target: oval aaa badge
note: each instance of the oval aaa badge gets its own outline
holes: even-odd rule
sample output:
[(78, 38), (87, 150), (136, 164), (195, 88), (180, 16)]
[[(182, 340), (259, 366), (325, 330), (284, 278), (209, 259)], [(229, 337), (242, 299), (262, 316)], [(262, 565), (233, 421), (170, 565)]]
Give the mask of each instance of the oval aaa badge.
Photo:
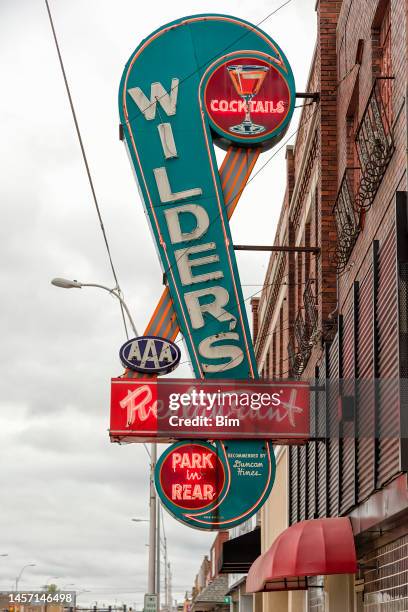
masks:
[(181, 356), (181, 352), (178, 346), (173, 342), (157, 336), (142, 336), (127, 341), (120, 349), (119, 353), (121, 361), (125, 367), (141, 373), (152, 374), (164, 374), (172, 371), (178, 365)]

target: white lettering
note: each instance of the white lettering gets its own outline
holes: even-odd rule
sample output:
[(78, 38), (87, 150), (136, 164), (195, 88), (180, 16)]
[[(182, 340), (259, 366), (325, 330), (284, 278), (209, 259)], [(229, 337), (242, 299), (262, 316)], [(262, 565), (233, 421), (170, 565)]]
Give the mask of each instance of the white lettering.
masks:
[(156, 349), (154, 340), (149, 338), (146, 342), (145, 350), (144, 351), (140, 366), (144, 368), (147, 362), (153, 362), (154, 367), (157, 368), (159, 367), (159, 362)]
[[(188, 204), (183, 206), (179, 206), (174, 208), (165, 210), (164, 212), (172, 244), (198, 239), (206, 232), (209, 226), (209, 219), (208, 214), (202, 206), (194, 204)], [(195, 216), (196, 220), (196, 227), (189, 232), (182, 232), (179, 217), (182, 214), (191, 214)]]
[(203, 368), (205, 372), (211, 373), (229, 370), (236, 367), (242, 362), (244, 357), (243, 352), (238, 346), (232, 345), (221, 345), (213, 346), (218, 342), (222, 340), (239, 340), (239, 335), (236, 333), (229, 332), (225, 333), (220, 333), (209, 337), (203, 340), (199, 345), (199, 352), (201, 356), (207, 359), (231, 358), (229, 362), (215, 365), (203, 363)]
[(172, 500), (211, 500), (215, 497), (214, 487), (209, 484), (197, 484), (193, 485), (189, 484), (181, 484), (177, 483), (172, 485)]
[(195, 267), (212, 263), (215, 263), (219, 261), (219, 256), (215, 254), (193, 259), (189, 259), (189, 256), (193, 254), (205, 251), (214, 250), (217, 245), (213, 242), (194, 246), (181, 249), (175, 251), (175, 256), (181, 279), (183, 285), (189, 285), (196, 283), (222, 278), (224, 276), (222, 272), (218, 270), (194, 276), (192, 274), (192, 268)]
[[(155, 418), (157, 415), (157, 401), (151, 402), (152, 398), (152, 393), (150, 388), (147, 384), (142, 386), (133, 391), (128, 390), (127, 396), (119, 402), (120, 407), (127, 410), (127, 421), (126, 426), (128, 427), (134, 423), (137, 415), (142, 422), (147, 420), (151, 413)], [(142, 394), (145, 393), (145, 397), (141, 399)]]
[(169, 123), (162, 123), (157, 126), (161, 142), (164, 155), (166, 159), (177, 158), (177, 150), (174, 139), (171, 124)]
[[(223, 287), (213, 287), (190, 292), (184, 295), (185, 300), (192, 324), (194, 329), (199, 329), (205, 325), (203, 313), (208, 313), (220, 321), (225, 322), (230, 320), (230, 329), (234, 329), (237, 321), (236, 317), (223, 308), (229, 301), (229, 292)], [(201, 304), (200, 298), (213, 295), (215, 299), (209, 303)]]
[(163, 344), (163, 346), (160, 354), (159, 361), (161, 363), (166, 360), (170, 364), (173, 360), (173, 356), (171, 352), (171, 346), (167, 344)]
[(140, 352), (139, 343), (138, 341), (135, 341), (131, 343), (129, 353), (127, 359), (130, 361), (134, 359), (135, 359), (140, 362), (141, 360), (141, 356)]
[(170, 94), (168, 94), (161, 83), (155, 82), (151, 84), (151, 99), (149, 100), (140, 88), (136, 87), (128, 90), (129, 94), (140, 110), (143, 114), (146, 120), (154, 120), (156, 113), (156, 109), (157, 101), (168, 116), (175, 115), (177, 102), (179, 79), (173, 77), (171, 84)]
[(189, 189), (179, 192), (173, 193), (171, 189), (168, 177), (166, 168), (163, 167), (153, 169), (157, 187), (159, 192), (160, 201), (163, 203), (170, 203), (179, 200), (194, 197), (202, 194), (202, 188), (195, 188)]

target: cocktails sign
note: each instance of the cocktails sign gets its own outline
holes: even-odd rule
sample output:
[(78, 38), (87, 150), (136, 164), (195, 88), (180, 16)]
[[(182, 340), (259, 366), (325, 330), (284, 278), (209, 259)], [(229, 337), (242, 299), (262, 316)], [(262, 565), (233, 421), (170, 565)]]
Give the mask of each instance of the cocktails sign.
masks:
[(230, 441), (226, 445), (223, 441), (215, 444), (203, 442), (193, 444), (182, 442), (174, 445), (162, 454), (156, 466), (155, 477), (156, 488), (163, 504), (174, 517), (193, 527), (206, 530), (228, 529), (250, 518), (263, 504), (267, 498), (273, 485), (275, 474), (275, 462), (271, 443), (266, 442), (262, 445), (249, 441)]
[[(238, 56), (223, 62), (212, 71), (205, 86), (204, 101), (211, 125), (227, 139), (232, 134), (244, 144), (255, 140), (260, 136), (271, 138), (275, 142), (287, 123), (287, 118), (291, 115), (293, 103), (293, 95), (286, 74), (279, 71), (275, 64), (264, 60), (257, 56)], [(241, 118), (241, 123), (235, 123)]]

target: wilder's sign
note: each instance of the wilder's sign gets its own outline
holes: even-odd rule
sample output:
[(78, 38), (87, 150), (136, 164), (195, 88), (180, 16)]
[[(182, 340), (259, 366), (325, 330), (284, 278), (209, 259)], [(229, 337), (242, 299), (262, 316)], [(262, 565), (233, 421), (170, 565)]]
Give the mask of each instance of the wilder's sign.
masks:
[(302, 382), (295, 383), (256, 381), (211, 381), (183, 379), (141, 379), (135, 380), (119, 378), (112, 380), (110, 437), (114, 441), (127, 442), (155, 440), (159, 442), (166, 442), (177, 439), (267, 439), (282, 443), (303, 443), (310, 436), (309, 411), (309, 385)]
[(229, 441), (227, 445), (220, 441), (215, 444), (202, 442), (194, 444), (179, 443), (172, 446), (162, 454), (156, 467), (155, 476), (156, 487), (163, 504), (174, 517), (186, 524), (201, 529), (228, 529), (250, 518), (265, 502), (272, 488), (275, 476), (275, 462), (271, 443), (267, 442), (261, 444), (249, 441)]
[[(218, 15), (199, 15), (186, 18), (162, 27), (141, 43), (129, 60), (122, 77), (119, 96), (120, 117), (125, 136), (180, 327), (187, 345), (196, 376), (209, 378), (230, 377), (239, 379), (258, 378), (257, 369), (233, 247), (226, 207), (212, 142), (214, 131), (221, 142), (268, 147), (285, 133), (294, 108), (294, 82), (290, 66), (276, 43), (255, 26), (233, 17)], [(229, 110), (221, 116), (226, 102)]]
[[(278, 45), (255, 25), (227, 15), (199, 15), (187, 17), (161, 27), (142, 42), (129, 59), (122, 76), (119, 95), (121, 125), (162, 266), (166, 288), (150, 320), (145, 338), (155, 334), (172, 341), (181, 330), (197, 380), (185, 381), (140, 380), (134, 372), (158, 372), (175, 358), (170, 344), (156, 359), (159, 348), (153, 341), (134, 340), (122, 347), (121, 358), (128, 369), (123, 378), (112, 380), (111, 441), (123, 442), (201, 438), (215, 440), (229, 439), (228, 448), (220, 440), (212, 447), (206, 443), (175, 445), (160, 458), (156, 480), (158, 491), (167, 509), (184, 523), (204, 529), (228, 528), (249, 518), (264, 502), (273, 484), (274, 458), (271, 440), (299, 442), (309, 437), (308, 389), (301, 385), (272, 384), (263, 388), (259, 376), (228, 222), (261, 150), (270, 148), (282, 138), (288, 127), (295, 105), (295, 85), (290, 65)], [(229, 150), (219, 173), (213, 143)], [(245, 455), (253, 459), (254, 469), (246, 468)], [(222, 386), (224, 377), (231, 379)]]

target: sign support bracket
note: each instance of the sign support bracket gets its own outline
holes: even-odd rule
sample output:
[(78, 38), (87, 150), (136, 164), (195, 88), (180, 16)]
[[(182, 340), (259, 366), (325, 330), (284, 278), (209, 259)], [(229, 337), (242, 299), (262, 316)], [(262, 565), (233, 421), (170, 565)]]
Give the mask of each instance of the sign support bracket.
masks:
[(234, 250), (241, 251), (261, 251), (278, 252), (301, 253), (312, 253), (318, 255), (321, 251), (320, 247), (314, 246), (286, 246), (252, 245), (233, 245)]

